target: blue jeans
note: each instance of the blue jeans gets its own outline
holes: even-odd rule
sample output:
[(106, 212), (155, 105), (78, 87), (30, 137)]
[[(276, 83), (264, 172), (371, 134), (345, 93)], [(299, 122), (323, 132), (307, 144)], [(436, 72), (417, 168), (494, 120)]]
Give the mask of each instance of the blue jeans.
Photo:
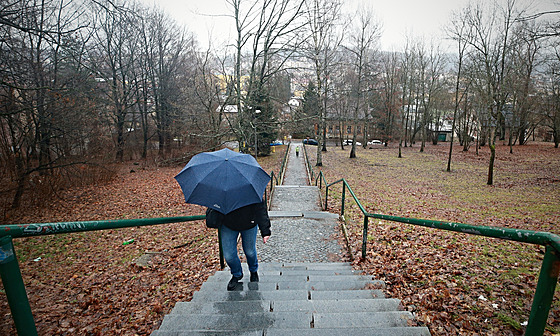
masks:
[(258, 229), (258, 226), (244, 231), (236, 231), (229, 228), (224, 225), (222, 225), (220, 229), (221, 233), (222, 246), (224, 257), (230, 269), (233, 276), (237, 277), (241, 277), (243, 273), (237, 249), (237, 241), (239, 234), (241, 234), (243, 251), (247, 259), (247, 262), (250, 272), (257, 272), (258, 266), (256, 247), (256, 241)]

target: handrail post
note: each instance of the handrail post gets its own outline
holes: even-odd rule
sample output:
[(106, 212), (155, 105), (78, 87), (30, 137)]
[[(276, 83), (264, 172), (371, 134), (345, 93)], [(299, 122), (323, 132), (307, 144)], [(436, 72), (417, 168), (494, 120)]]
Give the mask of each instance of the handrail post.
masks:
[(342, 196), (341, 211), (341, 215), (344, 216), (345, 204), (345, 200), (346, 184), (344, 180), (343, 181), (342, 186), (343, 184), (342, 191)]
[(265, 190), (264, 197), (264, 201), (268, 208), (268, 194), (267, 190)]
[(37, 332), (35, 322), (31, 310), (21, 273), (15, 252), (11, 236), (5, 236), (0, 238), (0, 274), (6, 294), (17, 332), (19, 336), (36, 336)]
[(325, 190), (325, 203), (324, 210), (327, 211), (328, 207), (328, 195), (329, 187), (330, 186), (326, 185)]
[(526, 336), (543, 335), (546, 325), (551, 304), (554, 296), (556, 284), (558, 281), (560, 270), (560, 258), (552, 247), (547, 245), (540, 272), (529, 319), (525, 334)]
[(367, 242), (368, 230), (368, 226), (369, 218), (368, 216), (364, 214), (364, 224), (363, 229), (362, 248), (362, 259), (364, 259), (365, 261), (366, 256)]
[(225, 268), (225, 264), (223, 250), (222, 246), (221, 233), (221, 227), (218, 227), (218, 239), (220, 264), (220, 268), (223, 270)]

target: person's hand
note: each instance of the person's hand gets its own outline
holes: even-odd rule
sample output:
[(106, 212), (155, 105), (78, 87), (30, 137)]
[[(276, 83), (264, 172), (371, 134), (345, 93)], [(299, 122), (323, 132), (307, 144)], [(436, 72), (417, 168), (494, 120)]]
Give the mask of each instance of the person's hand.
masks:
[(268, 240), (270, 237), (271, 236), (264, 236), (263, 239), (263, 243), (266, 244)]

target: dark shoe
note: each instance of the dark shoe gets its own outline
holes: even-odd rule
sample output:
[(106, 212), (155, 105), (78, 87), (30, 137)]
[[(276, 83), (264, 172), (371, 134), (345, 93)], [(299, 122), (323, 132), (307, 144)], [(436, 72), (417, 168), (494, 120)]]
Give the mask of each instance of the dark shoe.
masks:
[(259, 277), (257, 272), (251, 272), (250, 278), (250, 282), (259, 282)]
[(228, 282), (227, 289), (228, 291), (232, 291), (236, 289), (236, 288), (239, 283), (239, 279), (240, 281), (243, 277), (243, 275), (242, 275), (239, 277), (232, 276), (231, 280)]

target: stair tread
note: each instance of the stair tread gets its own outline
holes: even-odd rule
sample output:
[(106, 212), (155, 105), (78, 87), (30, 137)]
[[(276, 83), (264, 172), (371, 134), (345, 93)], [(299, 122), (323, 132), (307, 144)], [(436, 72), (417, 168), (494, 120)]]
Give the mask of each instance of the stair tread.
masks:
[(264, 329), (272, 327), (287, 329), (294, 328), (298, 329), (305, 328), (309, 328), (312, 320), (312, 313), (308, 312), (265, 312), (255, 313), (237, 312), (237, 314), (211, 314), (189, 315), (166, 315), (160, 327), (160, 330), (206, 330), (210, 329), (219, 330), (247, 330)]
[(260, 281), (255, 283), (249, 281), (247, 265), (242, 264), (245, 277), (240, 282), (239, 288), (234, 291), (226, 291), (227, 283), (231, 277), (229, 270), (218, 271), (204, 282), (199, 291), (195, 292), (190, 302), (178, 302), (170, 313), (165, 316), (159, 329), (153, 332), (152, 336), (236, 335), (245, 336), (268, 335), (266, 336), (289, 335), (313, 336), (318, 335), (345, 336), (350, 335), (422, 336), (431, 335), (426, 327), (410, 327), (409, 322), (414, 318), (410, 312), (402, 310), (400, 299), (386, 298), (383, 290), (366, 288), (385, 288), (384, 282), (362, 272), (353, 270), (349, 263), (263, 263), (259, 269)]
[[(298, 329), (293, 329), (289, 331), (289, 335), (308, 336), (321, 336), (325, 335), (334, 336), (346, 336), (350, 335), (355, 336), (429, 336), (430, 333), (427, 327), (395, 327), (393, 328), (379, 328), (375, 329), (367, 328), (344, 328), (318, 329), (314, 328)], [(159, 331), (152, 332), (152, 336), (223, 336), (229, 336), (233, 334), (237, 336), (263, 336), (263, 330), (242, 331), (232, 330), (220, 330), (176, 331)], [(269, 328), (265, 330), (267, 336), (283, 336), (287, 335), (287, 329)]]
[[(379, 280), (375, 280), (372, 276), (362, 275), (329, 275), (307, 274), (275, 274), (263, 274), (259, 273), (259, 282), (270, 282), (293, 281), (341, 281), (364, 280), (381, 281)], [(207, 282), (212, 282), (219, 281), (217, 282), (228, 281), (232, 275), (228, 273), (222, 273), (213, 275), (208, 278)], [(247, 282), (249, 277), (244, 275), (242, 281)]]
[(196, 301), (200, 300), (205, 301), (238, 301), (261, 300), (303, 300), (308, 299), (308, 290), (302, 290), (268, 291), (249, 290), (237, 291), (224, 291), (220, 292), (195, 292), (192, 301)]
[(348, 328), (408, 327), (408, 320), (412, 319), (412, 313), (405, 311), (367, 312), (333, 313), (289, 312), (254, 312), (250, 313), (239, 311), (235, 314), (209, 314), (187, 315), (166, 315), (159, 330), (206, 330), (210, 329), (221, 330), (248, 330), (272, 328), (287, 329), (301, 329), (310, 328), (312, 320), (315, 329)]
[[(376, 288), (383, 288), (385, 283), (368, 280), (353, 280), (351, 281), (292, 281), (270, 282), (265, 282), (253, 283), (246, 281), (240, 282), (239, 288), (246, 288), (252, 290), (268, 291), (281, 290), (353, 290), (364, 289), (367, 285), (372, 285)], [(200, 291), (212, 291), (212, 292), (224, 290), (227, 285), (227, 281), (215, 281), (213, 282), (206, 282), (201, 286)]]
[[(374, 328), (329, 328), (319, 329), (315, 328), (311, 329), (296, 329), (290, 330), (290, 335), (307, 336), (321, 336), (325, 335), (334, 336), (350, 336), (348, 335), (357, 336), (430, 336), (429, 328), (423, 327), (402, 327), (380, 328), (372, 329)], [(269, 328), (266, 332), (266, 336), (286, 336), (286, 330), (273, 328)], [(192, 336), (190, 335), (180, 335), (183, 336)]]
[(331, 313), (340, 311), (345, 312), (376, 311), (396, 311), (400, 310), (400, 300), (396, 299), (355, 299), (353, 300), (280, 300), (274, 301), (270, 300), (256, 301), (237, 301), (233, 302), (229, 301), (207, 302), (178, 302), (173, 309), (170, 314), (176, 315), (187, 314), (228, 314), (235, 313), (239, 311), (250, 312), (255, 312), (272, 311), (276, 312), (299, 311), (305, 311)]

